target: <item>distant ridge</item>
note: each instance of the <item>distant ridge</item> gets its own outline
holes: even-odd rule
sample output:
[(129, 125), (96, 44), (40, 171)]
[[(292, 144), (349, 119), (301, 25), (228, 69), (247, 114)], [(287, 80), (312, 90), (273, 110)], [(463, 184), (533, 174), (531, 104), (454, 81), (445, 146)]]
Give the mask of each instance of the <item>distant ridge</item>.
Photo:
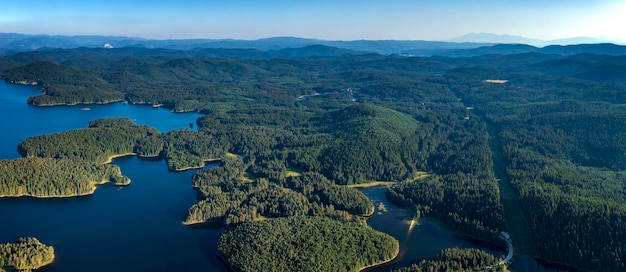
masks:
[(440, 55), (451, 57), (470, 57), (493, 54), (502, 55), (532, 53), (551, 54), (565, 56), (571, 56), (581, 54), (608, 55), (609, 56), (621, 56), (626, 55), (626, 46), (607, 43), (601, 44), (590, 44), (568, 45), (552, 45), (544, 47), (539, 47), (523, 44), (500, 44), (469, 49), (448, 51)]
[(221, 39), (202, 39), (156, 40), (128, 37), (106, 36), (61, 36), (39, 35), (28, 35), (12, 33), (0, 33), (0, 55), (6, 55), (18, 52), (40, 50), (48, 48), (71, 49), (82, 47), (99, 48), (110, 47), (114, 48), (129, 47), (157, 48), (179, 50), (189, 50), (201, 48), (252, 49), (264, 51), (277, 51), (289, 48), (300, 48), (309, 46), (320, 45), (362, 52), (385, 54), (404, 54), (410, 51), (425, 56), (430, 55), (441, 50), (448, 50), (467, 49), (490, 45), (489, 43), (463, 43), (432, 41), (408, 40), (372, 40), (338, 41), (312, 39), (293, 37), (275, 37), (253, 40)]
[(547, 42), (542, 40), (523, 37), (521, 36), (509, 35), (507, 34), (501, 35), (489, 33), (469, 33), (462, 36), (451, 39), (450, 42), (480, 42), (485, 43), (508, 44), (523, 44), (537, 46), (542, 46), (547, 45)]
[(544, 40), (524, 37), (520, 36), (504, 34), (503, 35), (488, 33), (469, 33), (462, 36), (451, 39), (450, 42), (460, 42), (483, 43), (510, 44), (525, 44), (540, 47), (551, 45), (566, 45), (587, 44), (610, 43), (623, 44), (623, 42), (606, 38), (582, 37), (575, 37), (552, 40)]

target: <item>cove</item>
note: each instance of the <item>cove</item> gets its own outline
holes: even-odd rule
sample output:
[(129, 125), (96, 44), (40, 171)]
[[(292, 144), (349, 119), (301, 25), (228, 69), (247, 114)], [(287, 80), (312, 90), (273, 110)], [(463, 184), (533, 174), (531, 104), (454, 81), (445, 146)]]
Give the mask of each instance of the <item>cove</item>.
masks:
[[(387, 199), (384, 187), (373, 187), (360, 190), (373, 202), (375, 209), (374, 215), (367, 220), (368, 225), (375, 229), (391, 235), (400, 242), (400, 252), (397, 258), (391, 262), (364, 270), (368, 272), (381, 272), (408, 266), (426, 259), (431, 259), (444, 249), (453, 247), (466, 248), (477, 248), (492, 254), (497, 258), (506, 254), (502, 249), (485, 242), (460, 236), (442, 226), (437, 220), (425, 216), (409, 231), (410, 222), (407, 218), (407, 210), (398, 206)], [(578, 270), (541, 261), (529, 256), (516, 254), (511, 265), (507, 267), (509, 271), (527, 271), (547, 272), (562, 271), (579, 272)], [(378, 209), (381, 202), (384, 209)]]
[(386, 271), (412, 265), (414, 263), (418, 263), (422, 260), (434, 258), (438, 253), (447, 248), (457, 247), (462, 248), (478, 248), (499, 257), (505, 254), (501, 249), (493, 245), (475, 240), (468, 239), (457, 236), (444, 228), (435, 220), (427, 217), (423, 218), (409, 231), (410, 219), (407, 219), (407, 210), (398, 206), (386, 198), (385, 192), (386, 187), (373, 187), (360, 190), (373, 202), (375, 209), (374, 215), (367, 220), (368, 225), (375, 229), (386, 233), (397, 239), (400, 243), (400, 251), (398, 257), (394, 260), (385, 264), (364, 270), (370, 272)]

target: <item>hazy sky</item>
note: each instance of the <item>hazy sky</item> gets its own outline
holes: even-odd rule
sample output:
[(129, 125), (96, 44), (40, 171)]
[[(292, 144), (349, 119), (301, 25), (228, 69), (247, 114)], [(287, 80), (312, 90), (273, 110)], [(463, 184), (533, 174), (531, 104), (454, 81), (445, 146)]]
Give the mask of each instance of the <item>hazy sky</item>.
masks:
[(223, 38), (254, 39), (275, 36), (291, 36), (338, 40), (373, 39), (419, 40), (446, 40), (472, 32), (482, 32), (517, 35), (546, 40), (579, 36), (610, 37), (626, 42), (626, 1), (622, 0), (444, 0), (378, 0), (374, 1), (334, 0), (174, 0), (168, 1), (146, 0), (0, 0), (0, 32), (36, 34), (83, 35), (115, 35), (154, 38)]

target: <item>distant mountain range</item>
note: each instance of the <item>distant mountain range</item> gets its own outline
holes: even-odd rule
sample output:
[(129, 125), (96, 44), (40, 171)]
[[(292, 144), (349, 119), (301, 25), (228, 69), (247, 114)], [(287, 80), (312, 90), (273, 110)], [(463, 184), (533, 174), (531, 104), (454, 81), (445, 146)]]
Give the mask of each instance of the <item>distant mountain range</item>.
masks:
[(139, 38), (112, 36), (65, 36), (29, 35), (10, 33), (0, 33), (0, 54), (38, 50), (49, 48), (60, 48), (65, 49), (83, 47), (134, 47), (157, 48), (181, 50), (187, 50), (201, 48), (257, 49), (262, 51), (279, 50), (290, 48), (298, 48), (315, 45), (321, 45), (346, 49), (363, 52), (370, 52), (384, 54), (402, 54), (403, 52), (421, 50), (429, 54), (434, 50), (445, 50), (468, 49), (488, 45), (488, 43), (468, 43), (425, 41), (374, 40), (341, 41), (335, 41), (289, 37), (273, 37), (264, 39), (252, 40), (218, 39), (194, 39), (172, 40), (155, 40)]
[[(275, 37), (255, 40), (213, 39), (160, 40), (115, 36), (66, 36), (30, 35), (11, 33), (0, 33), (0, 56), (29, 51), (48, 51), (56, 49), (72, 49), (84, 47), (109, 49), (131, 47), (138, 48), (176, 50), (194, 50), (203, 55), (256, 58), (275, 57), (316, 57), (350, 55), (369, 53), (420, 56), (432, 56), (436, 55), (458, 57), (468, 57), (489, 54), (513, 54), (534, 52), (563, 55), (573, 55), (583, 53), (607, 55), (626, 55), (626, 46), (604, 43), (603, 40), (587, 38), (576, 38), (549, 42), (510, 35), (498, 35), (482, 33), (465, 35), (449, 41), (391, 40), (372, 40), (336, 41), (290, 37)], [(538, 44), (556, 44), (542, 47)], [(200, 53), (201, 49), (214, 49)], [(559, 45), (561, 44), (582, 44), (580, 45)]]
[(471, 33), (449, 40), (450, 42), (473, 43), (483, 43), (506, 44), (523, 44), (541, 47), (551, 45), (565, 45), (586, 44), (609, 43), (624, 43), (611, 39), (587, 37), (577, 37), (553, 40), (544, 40), (528, 38), (520, 36), (510, 35), (506, 34), (502, 35), (487, 33)]

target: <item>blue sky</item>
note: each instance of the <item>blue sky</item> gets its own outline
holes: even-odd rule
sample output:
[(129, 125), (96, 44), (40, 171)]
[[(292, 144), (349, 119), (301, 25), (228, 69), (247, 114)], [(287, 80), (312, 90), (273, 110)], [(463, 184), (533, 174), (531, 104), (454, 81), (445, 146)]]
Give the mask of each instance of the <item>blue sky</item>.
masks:
[(291, 36), (337, 40), (376, 39), (419, 40), (446, 40), (472, 32), (481, 32), (516, 35), (547, 40), (579, 36), (600, 37), (610, 37), (626, 42), (626, 1), (608, 0), (585, 1), (575, 0), (419, 0), (388, 0), (366, 1), (342, 0), (233, 0), (229, 1), (199, 0), (152, 1), (142, 0), (2, 0), (0, 7), (0, 32), (35, 34), (81, 35), (115, 35), (163, 39), (170, 38), (224, 38), (253, 39), (277, 36)]

